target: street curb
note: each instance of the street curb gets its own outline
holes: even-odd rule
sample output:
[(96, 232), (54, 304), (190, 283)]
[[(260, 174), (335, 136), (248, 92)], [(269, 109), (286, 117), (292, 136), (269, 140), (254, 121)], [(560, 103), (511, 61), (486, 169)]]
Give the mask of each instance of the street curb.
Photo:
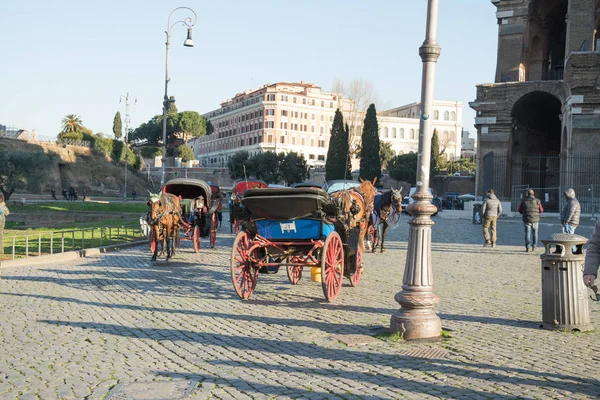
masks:
[(108, 252), (117, 251), (124, 248), (135, 247), (135, 246), (148, 243), (148, 240), (140, 240), (132, 242), (81, 250), (76, 251), (72, 251), (56, 254), (33, 257), (11, 260), (0, 261), (0, 269), (14, 267), (30, 266), (49, 263), (75, 260), (79, 258), (95, 256)]

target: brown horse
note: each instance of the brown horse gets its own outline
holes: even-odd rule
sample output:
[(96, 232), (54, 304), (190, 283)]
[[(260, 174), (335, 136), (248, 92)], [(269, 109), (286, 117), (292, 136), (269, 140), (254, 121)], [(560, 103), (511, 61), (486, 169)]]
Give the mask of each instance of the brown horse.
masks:
[(372, 182), (361, 179), (361, 183), (358, 187), (348, 190), (341, 190), (333, 193), (330, 197), (341, 199), (344, 209), (344, 225), (349, 229), (359, 228), (359, 244), (360, 250), (364, 252), (364, 238), (367, 231), (367, 227), (370, 216), (373, 211), (373, 204), (376, 190), (374, 185), (377, 179), (376, 177)]
[[(368, 232), (373, 235), (372, 238), (371, 249), (374, 254), (378, 245), (380, 244), (382, 253), (385, 251), (384, 244), (386, 232), (390, 223), (394, 224), (398, 222), (402, 212), (402, 200), (401, 187), (399, 190), (392, 188), (390, 190), (376, 195), (376, 199), (374, 203), (374, 211), (369, 221), (368, 228)], [(381, 236), (381, 240), (379, 240), (379, 225), (382, 225)]]
[[(158, 250), (158, 244), (162, 239), (162, 244), (163, 252), (166, 248), (167, 261), (174, 255), (174, 249), (178, 232), (182, 217), (181, 208), (179, 202), (179, 198), (169, 193), (163, 193), (163, 194), (151, 196), (147, 204), (150, 207), (148, 223), (151, 227), (155, 244), (154, 252), (151, 260), (156, 261)], [(172, 246), (169, 245), (172, 240)]]

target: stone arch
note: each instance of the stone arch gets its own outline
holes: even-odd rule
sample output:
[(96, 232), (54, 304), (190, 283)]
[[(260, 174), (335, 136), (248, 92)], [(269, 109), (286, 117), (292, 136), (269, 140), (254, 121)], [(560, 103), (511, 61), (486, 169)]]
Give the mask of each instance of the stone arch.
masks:
[(569, 0), (532, 0), (529, 5), (528, 14), (528, 23), (524, 46), (527, 52), (526, 58), (528, 62), (527, 70), (528, 80), (563, 80), (567, 27), (566, 20)]

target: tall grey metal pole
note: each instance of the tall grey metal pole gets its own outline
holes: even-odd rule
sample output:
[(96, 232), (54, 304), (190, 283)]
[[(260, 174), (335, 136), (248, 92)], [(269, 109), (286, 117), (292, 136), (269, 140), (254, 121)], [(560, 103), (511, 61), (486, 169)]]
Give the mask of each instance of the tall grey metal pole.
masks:
[[(170, 80), (168, 72), (168, 59), (171, 33), (170, 32), (173, 26), (179, 23), (188, 27), (188, 36), (184, 43), (184, 46), (189, 47), (193, 47), (193, 43), (191, 37), (191, 30), (197, 21), (197, 15), (190, 7), (177, 7), (169, 14), (167, 29), (165, 32), (166, 36), (165, 81), (165, 90), (163, 102), (163, 110), (162, 145), (161, 179), (161, 188), (165, 182), (166, 147), (166, 143), (167, 137), (166, 133), (167, 123), (166, 118), (170, 103), (168, 95), (168, 84)], [(189, 11), (194, 14), (194, 18), (187, 17), (183, 20), (175, 22), (171, 25), (171, 17), (175, 11), (179, 10), (184, 9)]]
[(436, 63), (441, 51), (436, 39), (438, 11), (438, 0), (428, 0), (428, 5), (426, 38), (419, 51), (423, 64), (419, 145), (416, 191), (411, 197), (416, 201), (407, 207), (411, 215), (406, 262), (401, 291), (395, 295), (395, 299), (402, 307), (391, 316), (390, 326), (391, 332), (399, 332), (405, 340), (438, 338), (441, 334), (441, 321), (432, 309), (440, 299), (433, 293), (433, 281), (431, 259), (431, 228), (433, 224), (431, 217), (437, 209), (431, 202), (432, 196), (429, 191), (429, 185), (432, 131), (432, 123), (430, 117), (432, 113)]
[[(124, 188), (124, 195), (123, 193), (124, 200), (127, 200), (127, 183), (128, 161), (128, 135), (130, 119), (130, 102), (129, 91), (125, 96), (121, 94), (120, 102), (125, 99), (126, 112), (125, 117), (125, 134), (124, 139), (125, 155)], [(137, 104), (137, 99), (134, 99), (134, 105)]]

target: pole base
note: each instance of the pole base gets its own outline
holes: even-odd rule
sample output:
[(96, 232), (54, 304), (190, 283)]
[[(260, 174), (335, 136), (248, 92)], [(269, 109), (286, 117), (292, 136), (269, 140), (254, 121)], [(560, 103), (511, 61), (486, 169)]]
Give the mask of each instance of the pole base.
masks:
[(400, 332), (404, 340), (414, 340), (433, 339), (431, 340), (441, 339), (441, 319), (431, 310), (412, 310), (401, 308), (392, 315), (390, 321), (390, 332)]

